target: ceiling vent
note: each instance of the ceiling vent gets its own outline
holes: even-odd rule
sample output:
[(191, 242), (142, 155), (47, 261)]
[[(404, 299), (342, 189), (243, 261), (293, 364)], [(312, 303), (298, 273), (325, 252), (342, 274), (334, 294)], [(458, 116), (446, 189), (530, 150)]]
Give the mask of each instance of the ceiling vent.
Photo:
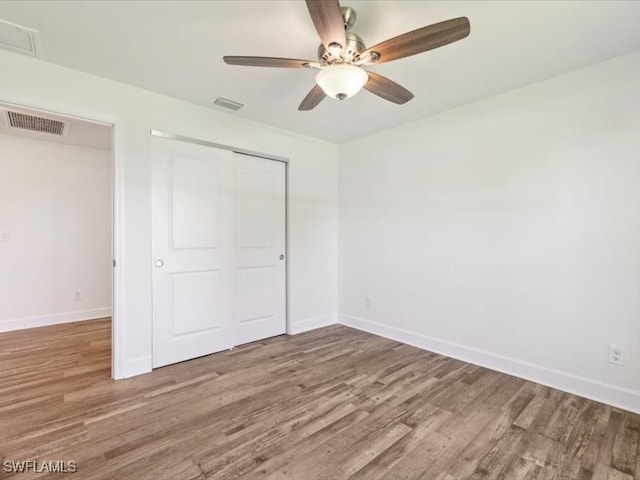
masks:
[(29, 28), (25, 27), (1, 20), (0, 21), (0, 47), (5, 49), (24, 54), (35, 56), (38, 54), (37, 42), (37, 31)]
[(221, 97), (220, 97), (216, 99), (215, 99), (213, 103), (221, 107), (233, 110), (233, 111), (237, 111), (244, 107), (244, 104), (225, 98)]
[(7, 123), (9, 127), (41, 133), (59, 136), (62, 136), (66, 134), (67, 126), (67, 122), (49, 118), (24, 113), (10, 110), (6, 110), (6, 115)]

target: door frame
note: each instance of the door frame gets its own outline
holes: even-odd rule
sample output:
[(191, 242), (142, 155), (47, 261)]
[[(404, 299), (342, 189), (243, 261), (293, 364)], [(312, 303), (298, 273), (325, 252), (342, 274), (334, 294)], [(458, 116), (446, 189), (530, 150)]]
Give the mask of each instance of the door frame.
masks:
[[(285, 252), (286, 265), (285, 266), (285, 328), (287, 336), (291, 334), (290, 315), (290, 281), (289, 283), (291, 263), (290, 261), (289, 214), (289, 201), (290, 197), (289, 188), (289, 160), (288, 158), (228, 145), (186, 136), (161, 131), (154, 129), (150, 129), (150, 136), (158, 138), (177, 141), (230, 151), (236, 153), (284, 163), (285, 167)], [(152, 330), (154, 327), (153, 315), (152, 317)]]
[(111, 378), (116, 379), (123, 378), (122, 363), (123, 304), (122, 259), (124, 240), (124, 224), (123, 159), (122, 124), (119, 118), (105, 112), (90, 110), (77, 106), (26, 95), (15, 94), (3, 91), (0, 94), (0, 102), (7, 105), (38, 110), (44, 113), (69, 117), (88, 122), (101, 124), (111, 127), (112, 136), (111, 151), (111, 224), (112, 231), (111, 252), (113, 265), (112, 272), (111, 361)]

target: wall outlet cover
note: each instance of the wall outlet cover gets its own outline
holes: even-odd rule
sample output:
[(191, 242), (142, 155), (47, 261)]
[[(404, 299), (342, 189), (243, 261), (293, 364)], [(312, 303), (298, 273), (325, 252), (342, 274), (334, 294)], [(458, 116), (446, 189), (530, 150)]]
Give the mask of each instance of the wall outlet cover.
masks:
[(624, 366), (624, 350), (621, 346), (609, 344), (608, 349), (608, 360), (611, 364), (620, 366)]

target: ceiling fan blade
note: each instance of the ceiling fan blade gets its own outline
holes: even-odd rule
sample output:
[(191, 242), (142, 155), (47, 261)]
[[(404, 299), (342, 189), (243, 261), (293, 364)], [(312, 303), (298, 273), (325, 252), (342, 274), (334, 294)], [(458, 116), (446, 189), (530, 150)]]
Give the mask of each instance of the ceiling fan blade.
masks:
[(380, 57), (376, 60), (372, 59), (372, 63), (383, 63), (406, 57), (420, 53), (449, 44), (462, 39), (468, 36), (470, 32), (470, 24), (468, 18), (464, 17), (460, 17), (431, 25), (409, 32), (387, 40), (376, 45), (363, 52), (361, 57), (365, 57), (375, 51)]
[(291, 68), (298, 68), (313, 67), (317, 62), (306, 60), (269, 57), (241, 56), (224, 56), (223, 59), (226, 64), (243, 66), (264, 67)]
[(315, 85), (303, 100), (298, 108), (299, 111), (306, 111), (311, 110), (317, 106), (326, 96), (326, 95), (319, 85)]
[(324, 46), (328, 48), (331, 43), (338, 43), (341, 49), (346, 46), (346, 37), (344, 23), (340, 5), (338, 0), (306, 0), (306, 4), (312, 20), (317, 31)]
[(381, 75), (368, 71), (369, 79), (364, 88), (372, 93), (379, 96), (384, 99), (397, 104), (403, 104), (411, 100), (414, 96), (412, 93), (400, 85)]

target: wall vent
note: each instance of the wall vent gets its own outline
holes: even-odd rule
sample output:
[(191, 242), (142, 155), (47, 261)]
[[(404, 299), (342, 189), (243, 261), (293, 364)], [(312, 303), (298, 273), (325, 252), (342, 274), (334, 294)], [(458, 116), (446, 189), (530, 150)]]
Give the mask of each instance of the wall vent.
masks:
[(224, 108), (230, 109), (234, 111), (237, 111), (241, 109), (244, 105), (244, 104), (225, 98), (221, 97), (219, 97), (213, 101), (214, 104)]
[(16, 128), (35, 132), (61, 136), (63, 136), (66, 132), (67, 123), (62, 121), (15, 111), (8, 110), (6, 111), (8, 126), (12, 128)]
[(2, 48), (16, 52), (34, 56), (38, 55), (37, 40), (37, 31), (32, 29), (8, 22), (0, 20), (0, 48)]

